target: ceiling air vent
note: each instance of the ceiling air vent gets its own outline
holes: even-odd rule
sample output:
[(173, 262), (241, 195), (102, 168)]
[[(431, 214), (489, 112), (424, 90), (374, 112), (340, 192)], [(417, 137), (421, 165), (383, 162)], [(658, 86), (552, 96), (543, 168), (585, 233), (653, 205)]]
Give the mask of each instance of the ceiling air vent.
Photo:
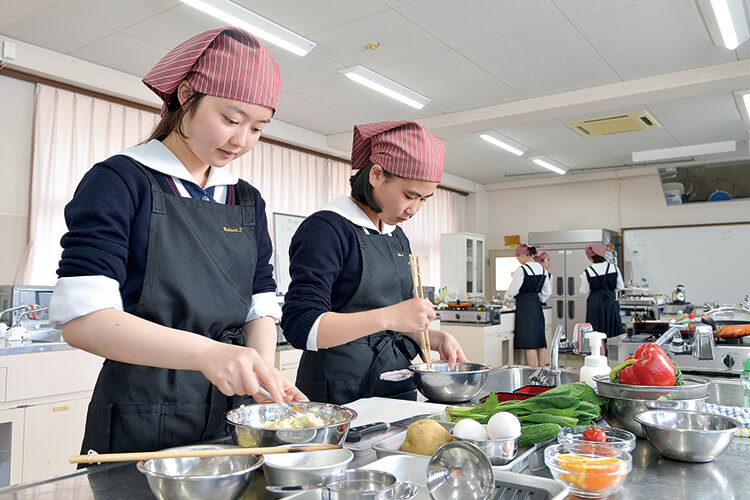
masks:
[(600, 117), (571, 122), (566, 122), (566, 125), (584, 137), (594, 137), (661, 128), (657, 121), (646, 111), (638, 111), (629, 113), (610, 116)]

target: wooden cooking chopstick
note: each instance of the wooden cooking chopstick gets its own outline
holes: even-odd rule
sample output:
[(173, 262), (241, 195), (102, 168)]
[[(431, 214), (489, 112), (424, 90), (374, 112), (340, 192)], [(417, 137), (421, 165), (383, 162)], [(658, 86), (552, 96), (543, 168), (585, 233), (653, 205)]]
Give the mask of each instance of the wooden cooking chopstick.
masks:
[[(422, 298), (421, 286), (421, 278), (418, 278), (418, 273), (415, 264), (414, 258), (412, 254), (409, 254), (409, 262), (413, 285), (414, 298)], [(429, 332), (426, 329), (422, 334), (421, 356), (424, 362), (431, 368), (431, 356), (429, 348), (429, 336), (424, 334)]]
[[(424, 343), (429, 360), (427, 362), (429, 368), (431, 368), (431, 348), (429, 334), (429, 330), (425, 329), (423, 332), (423, 337)], [(416, 269), (418, 280), (419, 298), (424, 298), (422, 283), (421, 274), (420, 263), (419, 256), (416, 256)]]
[(194, 457), (205, 458), (228, 456), (242, 456), (301, 452), (328, 450), (342, 448), (342, 445), (325, 444), (317, 445), (293, 446), (282, 446), (251, 448), (238, 447), (214, 449), (194, 450), (163, 451), (98, 454), (79, 455), (70, 457), (69, 463), (97, 463), (144, 460), (168, 458), (190, 458)]

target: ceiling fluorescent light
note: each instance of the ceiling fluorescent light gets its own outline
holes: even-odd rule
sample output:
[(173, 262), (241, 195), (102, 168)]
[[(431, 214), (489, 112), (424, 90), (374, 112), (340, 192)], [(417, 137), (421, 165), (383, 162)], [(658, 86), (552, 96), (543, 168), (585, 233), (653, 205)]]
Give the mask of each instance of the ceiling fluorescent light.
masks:
[(422, 109), (426, 104), (430, 102), (430, 99), (381, 75), (359, 65), (338, 71), (350, 79), (365, 86), (410, 106), (416, 109)]
[(269, 43), (276, 45), (297, 55), (304, 56), (315, 48), (316, 43), (301, 36), (229, 0), (180, 0), (185, 4), (197, 9), (230, 25), (245, 29), (259, 38)]
[(730, 152), (735, 152), (737, 146), (736, 141), (725, 141), (723, 142), (709, 143), (660, 149), (632, 152), (632, 159), (634, 163), (638, 163), (691, 157), (696, 156)]
[(733, 93), (736, 105), (739, 112), (741, 116), (744, 121), (750, 121), (750, 90), (745, 90), (743, 91), (737, 91)]
[(750, 30), (745, 12), (743, 0), (697, 0), (697, 5), (714, 44), (718, 46), (725, 47), (732, 50), (750, 38)]
[(529, 159), (536, 164), (560, 175), (564, 175), (569, 169), (566, 167), (543, 156), (538, 156), (536, 157), (530, 157)]
[(523, 156), (528, 150), (528, 148), (492, 130), (481, 133), (480, 137), (487, 142), (495, 146), (505, 150), (517, 156)]

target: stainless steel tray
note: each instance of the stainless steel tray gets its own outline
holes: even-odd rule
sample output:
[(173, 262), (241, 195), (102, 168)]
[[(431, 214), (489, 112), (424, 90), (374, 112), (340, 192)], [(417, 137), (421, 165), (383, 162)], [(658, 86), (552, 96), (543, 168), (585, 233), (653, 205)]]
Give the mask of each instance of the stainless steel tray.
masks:
[[(524, 470), (528, 467), (537, 468), (540, 464), (543, 465), (543, 457), (538, 457), (536, 452), (544, 448), (550, 441), (543, 443), (539, 443), (529, 447), (520, 447), (516, 456), (512, 461), (504, 465), (496, 465), (492, 467), (496, 473), (505, 471), (516, 472), (520, 472)], [(406, 432), (405, 430), (373, 445), (373, 449), (376, 453), (377, 458), (381, 459), (391, 455), (403, 455), (415, 457), (422, 457), (424, 456), (402, 451), (401, 448), (406, 438)], [(446, 423), (440, 422), (445, 426)]]
[[(563, 500), (569, 493), (568, 487), (551, 479), (505, 471), (499, 471), (495, 468), (494, 472), (496, 488), (491, 498), (501, 500), (523, 498), (529, 500)], [(425, 485), (425, 478), (429, 457), (411, 454), (401, 454), (385, 456), (361, 468), (388, 472), (394, 475), (398, 480), (411, 482), (419, 486), (419, 491), (413, 500), (431, 500)], [(320, 489), (304, 491), (287, 497), (287, 499), (308, 500), (322, 500), (322, 493)]]

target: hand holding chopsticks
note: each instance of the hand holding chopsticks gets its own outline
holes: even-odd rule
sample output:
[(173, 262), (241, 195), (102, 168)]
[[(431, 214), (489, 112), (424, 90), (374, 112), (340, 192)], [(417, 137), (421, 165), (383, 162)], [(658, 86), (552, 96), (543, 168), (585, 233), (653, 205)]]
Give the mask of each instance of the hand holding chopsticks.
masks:
[[(413, 284), (414, 292), (414, 297), (422, 299), (424, 298), (422, 284), (419, 257), (414, 258), (412, 254), (409, 254), (409, 261)], [(431, 368), (431, 350), (429, 334), (429, 329), (422, 330), (422, 357), (430, 370)]]

